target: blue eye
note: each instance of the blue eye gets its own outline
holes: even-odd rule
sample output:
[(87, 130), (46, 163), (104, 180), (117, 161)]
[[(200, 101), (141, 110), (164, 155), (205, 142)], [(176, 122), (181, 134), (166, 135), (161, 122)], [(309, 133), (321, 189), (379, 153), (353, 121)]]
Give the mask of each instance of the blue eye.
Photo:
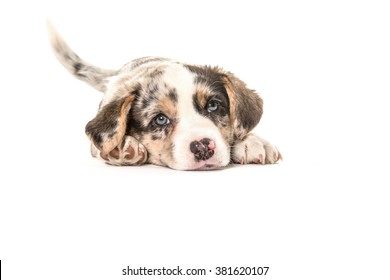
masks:
[(218, 102), (214, 100), (210, 100), (207, 104), (207, 111), (209, 112), (213, 112), (217, 110), (218, 110), (219, 106), (219, 102)]
[(164, 126), (170, 123), (170, 120), (163, 114), (161, 113), (157, 115), (155, 119), (155, 123), (160, 126)]

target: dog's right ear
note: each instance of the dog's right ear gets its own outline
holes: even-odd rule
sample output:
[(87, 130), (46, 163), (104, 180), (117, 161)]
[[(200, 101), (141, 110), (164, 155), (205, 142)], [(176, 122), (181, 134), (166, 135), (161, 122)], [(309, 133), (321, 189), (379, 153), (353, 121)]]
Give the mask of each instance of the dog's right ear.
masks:
[(234, 75), (230, 72), (225, 72), (224, 83), (225, 81), (225, 87), (229, 96), (231, 107), (230, 109), (233, 120), (233, 124), (234, 134), (238, 139), (243, 139), (259, 122), (262, 116), (263, 110), (263, 101), (261, 97), (253, 90), (249, 89), (244, 82), (239, 79)]
[(86, 126), (85, 131), (90, 140), (96, 148), (100, 150), (102, 156), (106, 155), (119, 145), (124, 137), (126, 130), (127, 120), (129, 111), (135, 98), (135, 93), (129, 93), (129, 94), (118, 99), (112, 101), (101, 107), (95, 118), (90, 121)]
[(108, 78), (117, 74), (117, 71), (111, 70), (102, 69), (84, 61), (72, 50), (58, 33), (50, 22), (51, 21), (47, 21), (47, 24), (50, 41), (53, 51), (55, 55), (59, 61), (71, 74), (80, 80), (85, 82), (99, 91), (105, 93), (107, 89), (107, 80)]

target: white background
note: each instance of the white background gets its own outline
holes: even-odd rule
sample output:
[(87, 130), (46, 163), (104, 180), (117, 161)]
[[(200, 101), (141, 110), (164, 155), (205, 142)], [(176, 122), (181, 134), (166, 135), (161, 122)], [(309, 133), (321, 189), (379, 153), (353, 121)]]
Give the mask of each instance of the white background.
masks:
[[(2, 1), (0, 5), (0, 76), (1, 80), (0, 115), (1, 178), (0, 197), (0, 255), (3, 279), (172, 279), (172, 277), (122, 277), (122, 268), (145, 266), (150, 268), (173, 267), (213, 269), (217, 266), (270, 266), (269, 275), (261, 277), (180, 277), (190, 279), (390, 279), (389, 169), (390, 21), (390, 10), (384, 1), (200, 1), (89, 1)], [(46, 31), (46, 17), (50, 18), (60, 32), (81, 57), (101, 67), (116, 69), (132, 59), (148, 55), (168, 57), (189, 63), (219, 65), (234, 73), (262, 95), (265, 104), (264, 117), (255, 131), (278, 146), (285, 159), (282, 163), (270, 166), (232, 166), (220, 171), (204, 172), (182, 172), (154, 166), (130, 167), (110, 167), (90, 157), (88, 140), (84, 133), (84, 125), (94, 117), (101, 94), (69, 75), (55, 59), (49, 48)]]

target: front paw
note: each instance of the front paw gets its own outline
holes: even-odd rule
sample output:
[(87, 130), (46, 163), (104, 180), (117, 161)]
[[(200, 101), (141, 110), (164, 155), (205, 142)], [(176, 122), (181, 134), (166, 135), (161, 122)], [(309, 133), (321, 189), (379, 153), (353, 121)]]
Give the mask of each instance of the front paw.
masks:
[(232, 153), (232, 158), (233, 162), (243, 164), (248, 164), (252, 163), (259, 164), (270, 164), (275, 163), (283, 158), (281, 154), (276, 147), (267, 141), (253, 134), (249, 134), (242, 141), (236, 142), (233, 148)]
[(147, 158), (147, 151), (143, 145), (137, 140), (131, 136), (125, 136), (122, 141), (122, 143), (109, 153), (105, 154), (100, 153), (100, 157), (107, 163), (113, 165), (140, 165), (146, 162)]

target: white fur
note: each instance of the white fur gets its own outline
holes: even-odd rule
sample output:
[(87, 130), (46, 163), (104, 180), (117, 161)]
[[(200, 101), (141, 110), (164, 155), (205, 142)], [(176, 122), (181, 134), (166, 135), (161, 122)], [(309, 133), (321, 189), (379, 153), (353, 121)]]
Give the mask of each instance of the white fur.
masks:
[(263, 164), (270, 163), (274, 163), (281, 159), (281, 155), (278, 151), (277, 148), (267, 141), (258, 136), (254, 134), (248, 134), (245, 139), (237, 143), (233, 148), (232, 157), (233, 161), (243, 164), (252, 163), (259, 163)]

